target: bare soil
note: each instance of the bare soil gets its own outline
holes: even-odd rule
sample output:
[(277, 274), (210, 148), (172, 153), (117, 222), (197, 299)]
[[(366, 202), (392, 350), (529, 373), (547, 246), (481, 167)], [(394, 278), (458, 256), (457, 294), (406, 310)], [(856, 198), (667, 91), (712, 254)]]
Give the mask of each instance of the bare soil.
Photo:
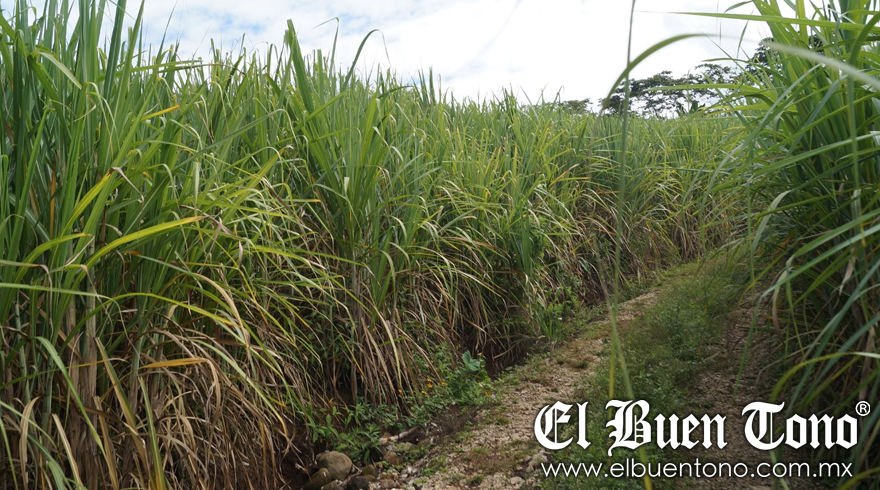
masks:
[[(467, 412), (454, 409), (428, 429), (429, 436), (421, 443), (428, 448), (422, 457), (398, 471), (391, 470), (374, 487), (386, 489), (398, 488), (403, 490), (526, 489), (538, 488), (545, 479), (539, 465), (547, 460), (545, 452), (535, 441), (533, 426), (538, 409), (557, 400), (574, 400), (578, 389), (599, 364), (599, 353), (609, 341), (606, 318), (592, 328), (585, 328), (579, 337), (516, 368), (496, 385), (495, 404), (482, 410)], [(743, 430), (742, 407), (754, 401), (766, 401), (778, 374), (773, 371), (772, 339), (766, 334), (755, 334), (767, 329), (751, 330), (756, 306), (754, 301), (732, 312), (725, 323), (721, 340), (712, 348), (707, 369), (702, 372), (693, 395), (695, 404), (701, 413), (726, 416), (726, 447), (706, 449), (699, 445), (691, 453), (702, 461), (744, 463), (753, 468), (770, 460), (768, 453), (755, 449), (746, 441)], [(723, 490), (769, 490), (775, 486), (772, 479), (752, 477), (740, 479), (719, 478), (680, 479), (681, 488)], [(633, 319), (642, 315), (656, 300), (658, 294), (656, 290), (622, 304), (618, 314), (619, 328), (626, 329)], [(822, 488), (813, 480), (788, 480), (789, 488), (798, 489)], [(807, 461), (795, 455), (785, 454), (785, 461)]]

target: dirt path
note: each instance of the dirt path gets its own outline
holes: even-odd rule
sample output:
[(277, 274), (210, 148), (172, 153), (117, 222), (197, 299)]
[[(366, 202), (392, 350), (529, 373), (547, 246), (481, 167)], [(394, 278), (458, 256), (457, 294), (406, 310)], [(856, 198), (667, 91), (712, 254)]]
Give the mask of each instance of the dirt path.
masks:
[[(742, 408), (755, 401), (767, 401), (779, 374), (773, 371), (773, 354), (770, 347), (775, 339), (767, 332), (765, 319), (755, 314), (758, 307), (753, 300), (751, 304), (731, 312), (727, 320), (720, 343), (714, 347), (713, 361), (701, 375), (695, 400), (701, 411), (726, 417), (727, 424), (726, 433), (728, 446), (720, 450), (715, 447), (705, 449), (699, 446), (694, 455), (703, 461), (737, 463), (746, 463), (752, 472), (761, 464), (771, 462), (769, 454), (753, 447), (745, 438), (744, 426), (746, 418), (742, 416)], [(742, 489), (757, 490), (772, 490), (773, 479), (748, 476), (744, 478), (705, 478), (691, 481), (691, 487), (699, 489), (726, 490)], [(807, 478), (790, 478), (786, 481), (791, 489), (801, 490), (825, 488), (819, 481)], [(782, 456), (785, 462), (807, 462), (809, 457), (788, 451)], [(758, 327), (757, 332), (752, 330), (752, 324), (755, 320)]]
[[(428, 437), (421, 456), (398, 472), (390, 471), (378, 484), (378, 488), (407, 490), (520, 489), (545, 488), (548, 482), (539, 469), (548, 456), (535, 440), (533, 427), (537, 410), (558, 400), (569, 402), (576, 400), (577, 391), (600, 364), (599, 353), (608, 346), (608, 319), (584, 328), (579, 337), (516, 368), (496, 386), (496, 404), (475, 413), (451, 412), (440, 425), (453, 425), (453, 435)], [(751, 468), (768, 461), (768, 454), (751, 447), (744, 438), (742, 408), (751, 402), (767, 400), (775, 374), (768, 370), (772, 357), (766, 337), (749, 335), (754, 314), (754, 305), (746, 305), (732, 311), (725, 322), (721, 338), (713, 345), (695, 384), (687, 395), (693, 397), (694, 413), (719, 414), (727, 418), (725, 433), (728, 445), (724, 449), (695, 447), (687, 457), (704, 462), (744, 463)], [(722, 490), (771, 490), (774, 481), (758, 478), (702, 478), (674, 481), (682, 488)], [(660, 291), (656, 290), (622, 304), (619, 315), (619, 327), (624, 331), (634, 318), (641, 316), (655, 303)], [(821, 488), (812, 481), (789, 481), (793, 489)], [(592, 484), (601, 485), (601, 480), (584, 483), (580, 488), (592, 488)], [(428, 433), (437, 432), (439, 427), (429, 428)], [(740, 367), (748, 344), (748, 354)]]
[[(700, 406), (699, 411), (726, 417), (727, 424), (725, 433), (728, 445), (721, 450), (714, 446), (708, 449), (697, 447), (694, 457), (706, 462), (725, 463), (744, 463), (752, 469), (769, 460), (766, 453), (752, 447), (745, 439), (742, 409), (751, 402), (767, 400), (765, 395), (773, 388), (769, 374), (763, 370), (770, 364), (770, 353), (767, 348), (767, 340), (764, 336), (748, 339), (754, 313), (754, 308), (739, 308), (729, 315), (721, 340), (714, 348), (712, 363), (699, 379), (695, 393), (695, 405)], [(725, 490), (731, 489), (770, 490), (773, 483), (766, 479), (748, 477), (741, 479), (719, 478), (704, 478), (691, 481), (692, 487), (700, 489)], [(748, 344), (748, 353), (742, 358)]]
[[(430, 449), (427, 455), (379, 483), (380, 488), (394, 488), (418, 490), (461, 489), (522, 489), (535, 488), (539, 480), (537, 470), (546, 459), (544, 452), (535, 440), (533, 425), (538, 409), (557, 400), (574, 400), (576, 390), (599, 363), (598, 354), (609, 340), (604, 336), (590, 335), (590, 332), (606, 332), (607, 328), (587, 329), (578, 337), (554, 350), (537, 357), (505, 377), (495, 389), (496, 404), (475, 414), (454, 414), (455, 418), (468, 417), (462, 425), (470, 426), (454, 436), (438, 440), (427, 439)], [(622, 304), (618, 314), (619, 323), (622, 327), (645, 310), (656, 298), (656, 290)]]

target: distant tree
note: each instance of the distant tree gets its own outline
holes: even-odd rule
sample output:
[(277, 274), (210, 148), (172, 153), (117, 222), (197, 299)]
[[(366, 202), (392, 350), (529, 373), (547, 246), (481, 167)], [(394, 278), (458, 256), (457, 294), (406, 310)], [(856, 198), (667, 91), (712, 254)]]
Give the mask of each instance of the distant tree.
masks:
[[(693, 113), (713, 103), (727, 91), (717, 85), (746, 84), (754, 83), (755, 78), (771, 76), (781, 54), (771, 47), (772, 38), (765, 38), (757, 47), (754, 53), (742, 69), (711, 63), (697, 65), (695, 72), (676, 78), (668, 69), (649, 77), (641, 79), (630, 79), (630, 96), (627, 108), (624, 108), (625, 98), (625, 82), (620, 83), (608, 98), (602, 100), (602, 107), (607, 114), (621, 114), (624, 110), (663, 117)], [(553, 102), (554, 107), (576, 113), (590, 113), (590, 99)], [(806, 48), (822, 53), (825, 46), (820, 37), (812, 35)]]
[(706, 83), (721, 84), (726, 84), (737, 83), (739, 74), (738, 70), (728, 66), (709, 63), (697, 65), (696, 69), (699, 69)]
[[(668, 69), (647, 78), (630, 80), (630, 88), (629, 111), (661, 116), (680, 115), (694, 112), (712, 103), (717, 93), (704, 85), (711, 84), (734, 83), (737, 75), (735, 70), (726, 66), (714, 64), (704, 64), (697, 66), (699, 73), (690, 73), (681, 77), (675, 77)], [(625, 82), (622, 82), (608, 98), (603, 101), (606, 111), (612, 114), (619, 114), (624, 110)]]

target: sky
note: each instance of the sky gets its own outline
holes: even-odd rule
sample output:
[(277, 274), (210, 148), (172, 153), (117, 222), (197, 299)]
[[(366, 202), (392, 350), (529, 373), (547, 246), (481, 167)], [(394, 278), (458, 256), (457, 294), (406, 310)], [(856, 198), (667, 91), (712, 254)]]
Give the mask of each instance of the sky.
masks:
[[(305, 53), (319, 48), (328, 54), (338, 34), (336, 61), (348, 68), (360, 44), (369, 33), (358, 67), (363, 71), (391, 68), (407, 83), (429, 68), (439, 77), (443, 89), (451, 91), (456, 98), (484, 99), (509, 88), (520, 98), (534, 102), (542, 96), (549, 101), (558, 95), (562, 100), (605, 97), (626, 64), (630, 1), (615, 0), (144, 0), (145, 40), (157, 44), (163, 34), (180, 44), (179, 54), (185, 58), (202, 56), (208, 59), (211, 39), (226, 52), (244, 49), (265, 53), (269, 44), (281, 45), (288, 19), (292, 20)], [(632, 48), (633, 57), (657, 42), (678, 34), (697, 33), (705, 36), (682, 41), (655, 54), (632, 74), (636, 77), (646, 77), (667, 69), (681, 76), (705, 60), (728, 56), (748, 57), (763, 36), (761, 25), (671, 13), (676, 12), (723, 12), (734, 2), (730, 0), (641, 0), (636, 3)], [(134, 17), (141, 2), (129, 0), (128, 12)], [(742, 52), (736, 49), (743, 34)], [(737, 12), (752, 13), (748, 7)]]

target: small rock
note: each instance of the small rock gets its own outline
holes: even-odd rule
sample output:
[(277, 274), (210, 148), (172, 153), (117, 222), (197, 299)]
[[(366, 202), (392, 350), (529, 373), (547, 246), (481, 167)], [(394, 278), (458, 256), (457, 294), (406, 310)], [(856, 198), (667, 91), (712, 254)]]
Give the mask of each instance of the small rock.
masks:
[(378, 476), (379, 472), (378, 468), (374, 465), (372, 464), (368, 464), (370, 465), (366, 465), (362, 470), (362, 473), (364, 477), (366, 477), (373, 476), (374, 478)]
[(355, 476), (350, 478), (347, 485), (346, 490), (369, 490), (370, 484), (368, 480), (362, 476)]
[(320, 490), (345, 490), (345, 488), (341, 482), (337, 481), (333, 481), (323, 486)]
[(515, 487), (517, 487), (521, 486), (524, 482), (522, 478), (518, 476), (513, 477), (509, 479), (509, 484)]
[(379, 484), (379, 488), (383, 490), (388, 490), (393, 488), (396, 486), (396, 482), (392, 480), (381, 480)]
[(381, 474), (380, 479), (384, 481), (389, 480), (393, 480), (395, 479), (395, 475), (391, 472), (385, 472)]
[(321, 468), (315, 473), (311, 476), (303, 488), (303, 490), (319, 490), (325, 485), (329, 483), (333, 480), (330, 475), (329, 471), (325, 468)]
[(506, 482), (506, 478), (502, 474), (498, 473), (494, 473), (485, 479), (480, 486), (482, 488), (496, 489), (498, 490), (502, 489), (507, 488)]
[(544, 450), (540, 450), (539, 452), (527, 459), (526, 472), (530, 473), (536, 469), (540, 464), (546, 462), (545, 454)]
[(336, 451), (330, 451), (318, 455), (316, 459), (317, 463), (320, 468), (326, 468), (329, 472), (331, 479), (338, 480), (344, 480), (348, 475), (352, 468), (352, 462), (350, 458), (344, 454)]
[(394, 453), (390, 452), (385, 455), (384, 460), (386, 462), (390, 465), (399, 465), (402, 461), (400, 457)]

